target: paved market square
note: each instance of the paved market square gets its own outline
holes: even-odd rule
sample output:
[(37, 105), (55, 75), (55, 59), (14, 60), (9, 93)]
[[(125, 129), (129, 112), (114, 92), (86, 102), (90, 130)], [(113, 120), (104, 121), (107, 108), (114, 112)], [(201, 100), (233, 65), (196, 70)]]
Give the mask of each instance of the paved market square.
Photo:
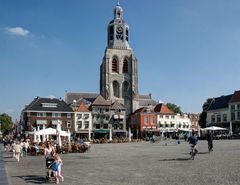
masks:
[[(148, 142), (116, 144), (93, 144), (90, 153), (81, 153), (61, 154), (64, 164), (62, 172), (65, 179), (62, 185), (193, 185), (240, 185), (240, 140), (220, 140), (214, 141), (214, 149), (213, 153), (208, 154), (206, 141), (199, 141), (198, 147), (199, 153), (194, 160), (189, 160), (189, 144), (183, 141), (179, 145), (173, 139), (172, 141), (162, 142), (156, 144), (152, 144)], [(18, 164), (11, 156), (11, 153), (2, 153), (9, 185), (21, 185), (46, 184), (45, 179), (45, 160), (43, 156), (29, 156), (22, 158)]]

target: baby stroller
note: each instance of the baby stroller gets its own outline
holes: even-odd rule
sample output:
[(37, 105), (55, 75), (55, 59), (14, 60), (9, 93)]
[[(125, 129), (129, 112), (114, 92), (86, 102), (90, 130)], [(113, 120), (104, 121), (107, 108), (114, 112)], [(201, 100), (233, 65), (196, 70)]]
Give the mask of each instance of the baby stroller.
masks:
[(51, 166), (54, 162), (55, 161), (54, 157), (47, 157), (46, 160), (46, 181), (52, 181), (50, 182), (55, 181), (54, 173), (53, 172), (51, 168)]

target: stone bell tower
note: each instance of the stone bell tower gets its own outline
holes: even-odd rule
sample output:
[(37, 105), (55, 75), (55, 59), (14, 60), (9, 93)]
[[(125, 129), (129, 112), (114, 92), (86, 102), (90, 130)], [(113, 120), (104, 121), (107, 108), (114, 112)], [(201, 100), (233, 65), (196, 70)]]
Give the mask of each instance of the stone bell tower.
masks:
[(118, 3), (114, 9), (114, 19), (108, 24), (108, 28), (107, 30), (108, 34), (107, 41), (108, 45), (107, 45), (100, 69), (100, 93), (104, 98), (113, 102), (117, 100), (125, 106), (127, 115), (131, 114), (134, 111), (138, 108), (138, 72), (137, 59), (132, 48), (130, 47), (129, 42), (129, 28), (128, 24), (124, 21), (123, 16), (123, 11), (122, 7)]

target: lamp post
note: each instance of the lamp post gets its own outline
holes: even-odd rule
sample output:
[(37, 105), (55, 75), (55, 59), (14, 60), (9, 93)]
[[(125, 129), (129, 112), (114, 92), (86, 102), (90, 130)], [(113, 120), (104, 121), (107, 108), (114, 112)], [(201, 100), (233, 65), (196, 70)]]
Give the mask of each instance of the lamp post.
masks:
[(112, 141), (112, 125), (110, 123), (109, 130), (109, 141)]
[(129, 137), (129, 142), (131, 142), (131, 129), (129, 125), (128, 135)]
[(60, 133), (61, 129), (61, 124), (60, 120), (57, 120), (57, 125), (56, 132), (58, 145), (61, 147), (62, 145)]

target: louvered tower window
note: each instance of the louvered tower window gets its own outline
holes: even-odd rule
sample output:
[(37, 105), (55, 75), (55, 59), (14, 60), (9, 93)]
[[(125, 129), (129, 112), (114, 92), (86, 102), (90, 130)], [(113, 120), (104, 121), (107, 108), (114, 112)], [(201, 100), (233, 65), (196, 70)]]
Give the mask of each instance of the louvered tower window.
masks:
[(123, 73), (128, 73), (128, 61), (125, 59), (123, 63)]
[(116, 59), (114, 58), (112, 61), (112, 72), (116, 72), (117, 74), (118, 70), (118, 63)]

